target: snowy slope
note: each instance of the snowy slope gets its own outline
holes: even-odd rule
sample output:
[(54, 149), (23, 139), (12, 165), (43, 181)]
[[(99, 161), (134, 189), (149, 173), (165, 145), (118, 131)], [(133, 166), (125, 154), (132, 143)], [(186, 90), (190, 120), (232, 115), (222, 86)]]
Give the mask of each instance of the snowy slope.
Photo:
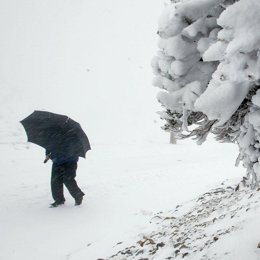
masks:
[(136, 239), (136, 243), (128, 246), (127, 248), (116, 253), (109, 259), (119, 260), (132, 259), (188, 259), (192, 260), (221, 259), (259, 259), (260, 255), (260, 251), (259, 236), (255, 230), (259, 225), (259, 219), (254, 216), (259, 215), (260, 207), (259, 196), (260, 198), (260, 189), (256, 190), (245, 189), (241, 183), (239, 188), (230, 181), (226, 183), (224, 181), (220, 186), (201, 195), (194, 200), (176, 206), (174, 210), (157, 214), (150, 220), (150, 230), (140, 234)]
[[(213, 143), (203, 146), (199, 146), (188, 142), (176, 145), (172, 145), (165, 143), (150, 143), (122, 145), (94, 145), (86, 160), (80, 160), (77, 181), (86, 194), (82, 207), (74, 207), (74, 201), (66, 191), (66, 203), (63, 207), (52, 209), (48, 208), (48, 204), (52, 202), (49, 185), (51, 164), (43, 164), (42, 148), (37, 149), (32, 145), (27, 147), (23, 145), (0, 145), (1, 156), (0, 163), (5, 167), (1, 174), (1, 180), (0, 199), (1, 203), (0, 214), (1, 231), (0, 242), (1, 246), (0, 259), (17, 260), (25, 259), (54, 260), (69, 259), (74, 260), (106, 258), (130, 244), (137, 243), (137, 234), (146, 233), (151, 230), (149, 220), (158, 212), (172, 210), (177, 206), (213, 188), (224, 180), (231, 178), (238, 182), (243, 174), (243, 169), (234, 167), (235, 149), (234, 145), (221, 145)], [(123, 243), (116, 247), (119, 242)]]

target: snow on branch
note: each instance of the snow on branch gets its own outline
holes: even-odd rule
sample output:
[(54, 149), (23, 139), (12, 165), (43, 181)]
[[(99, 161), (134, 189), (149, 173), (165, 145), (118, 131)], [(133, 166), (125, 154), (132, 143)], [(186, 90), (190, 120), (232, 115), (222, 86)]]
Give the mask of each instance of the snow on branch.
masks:
[[(259, 88), (260, 84), (260, 33), (259, 29), (260, 19), (260, 0), (175, 0), (166, 6), (159, 20), (159, 26), (158, 30), (159, 40), (158, 46), (159, 50), (152, 62), (155, 78), (152, 85), (160, 88), (157, 98), (165, 110), (159, 114), (166, 122), (163, 128), (168, 131), (174, 131), (179, 138), (193, 137), (200, 143), (204, 142), (209, 133), (213, 133), (219, 142), (232, 142), (238, 144), (240, 152), (238, 159), (242, 161), (247, 170), (248, 176), (251, 181), (252, 186), (257, 186), (260, 179), (260, 92)], [(190, 131), (190, 125), (194, 125)]]

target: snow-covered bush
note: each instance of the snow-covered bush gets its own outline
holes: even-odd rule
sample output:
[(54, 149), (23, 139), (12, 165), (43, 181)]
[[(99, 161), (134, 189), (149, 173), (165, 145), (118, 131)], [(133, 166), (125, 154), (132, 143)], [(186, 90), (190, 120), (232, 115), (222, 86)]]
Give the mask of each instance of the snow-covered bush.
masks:
[[(177, 136), (181, 138), (193, 136), (200, 143), (204, 142), (209, 132), (215, 134), (217, 140), (224, 142), (234, 142), (238, 144), (240, 152), (237, 162), (242, 161), (247, 170), (248, 178), (253, 186), (258, 185), (260, 180), (260, 89), (260, 62), (259, 57), (260, 51), (260, 0), (174, 0), (166, 6), (159, 20), (159, 53), (151, 60), (155, 76), (153, 84), (163, 90), (158, 93), (158, 99), (164, 108), (160, 115), (166, 122), (163, 128), (170, 131), (175, 131)], [(195, 125), (196, 129), (189, 130), (188, 125)]]

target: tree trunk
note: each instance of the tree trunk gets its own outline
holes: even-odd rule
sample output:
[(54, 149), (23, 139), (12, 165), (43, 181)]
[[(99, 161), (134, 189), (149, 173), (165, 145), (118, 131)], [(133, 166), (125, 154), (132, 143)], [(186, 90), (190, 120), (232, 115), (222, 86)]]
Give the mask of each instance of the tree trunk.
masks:
[(176, 144), (177, 142), (177, 140), (176, 139), (173, 131), (171, 131), (170, 134), (170, 143), (172, 144)]

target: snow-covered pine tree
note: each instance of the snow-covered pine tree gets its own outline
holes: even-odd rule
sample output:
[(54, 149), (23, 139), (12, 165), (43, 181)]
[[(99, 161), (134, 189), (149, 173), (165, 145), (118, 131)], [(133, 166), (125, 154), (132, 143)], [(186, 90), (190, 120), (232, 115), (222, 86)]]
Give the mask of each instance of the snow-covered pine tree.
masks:
[(218, 61), (206, 62), (202, 61), (202, 56), (209, 45), (217, 41), (217, 34), (221, 28), (217, 23), (217, 19), (224, 9), (222, 5), (223, 0), (211, 0), (206, 1), (194, 0), (175, 2), (167, 6), (159, 20), (159, 28), (158, 33), (160, 37), (159, 44), (159, 51), (156, 57), (152, 61), (152, 66), (156, 76), (153, 83), (156, 86), (164, 90), (158, 94), (158, 99), (165, 109), (160, 115), (166, 122), (164, 129), (170, 131), (174, 131), (177, 133), (187, 130), (187, 126), (200, 121), (206, 116), (199, 111), (195, 111), (194, 104), (198, 97), (205, 91), (213, 73), (216, 69), (218, 65)]
[[(260, 174), (260, 93), (259, 87), (260, 83), (260, 33), (258, 27), (260, 23), (260, 0), (184, 0), (171, 2), (165, 9), (159, 21), (159, 33), (160, 39), (159, 46), (160, 50), (157, 56), (153, 59), (152, 64), (155, 75), (154, 85), (163, 89), (158, 95), (158, 100), (166, 110), (159, 113), (166, 122), (164, 130), (174, 130), (180, 137), (193, 136), (200, 143), (204, 142), (209, 131), (215, 135), (217, 140), (223, 142), (234, 142), (238, 144), (240, 152), (237, 162), (242, 161), (247, 170), (248, 178), (253, 187), (259, 186)], [(189, 131), (187, 125), (198, 124), (197, 128)]]

